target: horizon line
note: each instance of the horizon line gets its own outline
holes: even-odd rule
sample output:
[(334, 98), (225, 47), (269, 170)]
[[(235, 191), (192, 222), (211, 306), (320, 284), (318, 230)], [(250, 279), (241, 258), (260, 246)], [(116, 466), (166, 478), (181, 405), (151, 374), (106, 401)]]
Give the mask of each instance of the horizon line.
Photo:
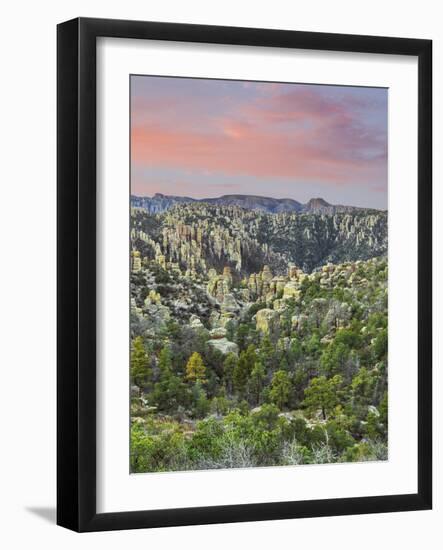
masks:
[(357, 206), (353, 204), (335, 203), (331, 203), (322, 197), (319, 196), (310, 198), (307, 202), (302, 202), (297, 199), (289, 197), (274, 197), (265, 195), (261, 195), (240, 193), (231, 193), (209, 197), (197, 198), (190, 195), (169, 195), (161, 192), (157, 192), (152, 195), (148, 195), (134, 194), (131, 192), (129, 197), (146, 198), (153, 199), (157, 194), (167, 198), (175, 197), (182, 198), (188, 198), (198, 202), (203, 202), (206, 200), (217, 199), (225, 197), (252, 197), (282, 201), (287, 200), (296, 202), (301, 205), (306, 205), (313, 200), (321, 200), (327, 203), (328, 206), (339, 206), (356, 208), (369, 210), (388, 211), (388, 208), (379, 208), (372, 206)]

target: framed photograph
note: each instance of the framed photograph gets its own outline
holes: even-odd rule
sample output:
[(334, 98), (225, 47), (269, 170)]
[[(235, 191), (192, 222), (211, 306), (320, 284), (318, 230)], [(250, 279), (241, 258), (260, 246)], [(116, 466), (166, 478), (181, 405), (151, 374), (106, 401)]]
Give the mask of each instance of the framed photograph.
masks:
[(428, 40), (81, 18), (58, 25), (58, 524), (77, 531), (91, 531), (428, 509), (432, 508), (431, 241), (432, 42)]

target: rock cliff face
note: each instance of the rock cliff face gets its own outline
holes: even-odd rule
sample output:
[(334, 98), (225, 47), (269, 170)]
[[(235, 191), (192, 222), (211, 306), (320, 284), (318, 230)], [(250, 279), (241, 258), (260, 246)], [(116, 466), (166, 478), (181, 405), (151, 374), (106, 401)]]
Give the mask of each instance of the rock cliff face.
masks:
[[(250, 289), (254, 293), (254, 287), (265, 282), (266, 277), (258, 283), (253, 281), (255, 275), (267, 265), (275, 276), (286, 274), (289, 263), (295, 264), (308, 273), (329, 262), (335, 263), (360, 260), (385, 254), (387, 250), (387, 212), (363, 210), (352, 212), (306, 214), (290, 213), (271, 214), (244, 209), (237, 206), (221, 206), (199, 202), (174, 205), (164, 213), (151, 215), (145, 210), (133, 209), (133, 223), (131, 236), (147, 258), (157, 260), (160, 265), (182, 271), (192, 278), (206, 275), (211, 268), (219, 272), (226, 266), (231, 269), (231, 278), (251, 276)], [(310, 207), (318, 209), (329, 207), (315, 203)]]
[(256, 315), (256, 328), (264, 334), (268, 334), (277, 327), (278, 323), (278, 318), (279, 320), (278, 313), (274, 310), (265, 308), (258, 311)]

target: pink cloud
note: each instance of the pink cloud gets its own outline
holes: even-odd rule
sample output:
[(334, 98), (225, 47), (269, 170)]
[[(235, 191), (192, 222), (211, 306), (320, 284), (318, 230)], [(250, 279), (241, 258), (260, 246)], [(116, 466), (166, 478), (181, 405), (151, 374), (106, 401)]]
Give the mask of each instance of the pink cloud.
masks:
[(212, 110), (209, 100), (201, 104), (197, 100), (177, 98), (173, 104), (161, 98), (136, 100), (132, 107), (132, 161), (147, 166), (176, 168), (266, 177), (280, 177), (309, 180), (324, 180), (344, 185), (357, 181), (386, 180), (386, 147), (379, 135), (363, 124), (355, 113), (356, 104), (350, 100), (346, 103), (332, 100), (308, 87), (299, 87), (290, 92), (282, 93), (280, 85), (267, 89), (269, 95), (256, 97), (249, 103), (235, 102), (229, 98), (223, 99), (224, 111)]
[[(224, 127), (223, 134), (208, 134), (155, 127), (132, 128), (132, 160), (151, 166), (165, 166), (196, 169), (197, 168), (233, 174), (237, 173), (250, 175), (286, 177), (351, 181), (357, 176), (370, 175), (374, 170), (370, 162), (357, 161), (353, 159), (344, 160), (335, 154), (327, 145), (321, 135), (314, 136), (311, 131), (309, 143), (301, 136), (290, 139), (285, 135), (261, 133), (255, 129), (236, 128), (234, 122)], [(311, 145), (314, 139), (319, 140), (315, 145)]]

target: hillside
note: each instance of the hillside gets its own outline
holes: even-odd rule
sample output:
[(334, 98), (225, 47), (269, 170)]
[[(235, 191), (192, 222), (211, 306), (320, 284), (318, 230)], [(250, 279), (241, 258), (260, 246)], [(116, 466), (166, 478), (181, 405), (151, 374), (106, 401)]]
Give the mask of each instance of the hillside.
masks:
[(221, 206), (204, 203), (194, 202), (173, 206), (162, 214), (150, 215), (144, 210), (135, 209), (132, 214), (132, 236), (136, 244), (149, 259), (164, 254), (166, 262), (178, 263), (181, 269), (193, 269), (202, 275), (211, 268), (220, 269), (227, 265), (240, 276), (248, 276), (267, 264), (276, 275), (284, 273), (291, 262), (306, 272), (310, 272), (329, 262), (335, 263), (362, 260), (387, 253), (387, 213), (379, 211), (360, 210), (348, 213), (324, 214), (300, 214), (290, 213), (270, 214), (241, 208), (237, 206)]
[(317, 211), (325, 205), (317, 201), (311, 205), (317, 213), (296, 212), (270, 213), (233, 205), (210, 204), (198, 201), (182, 202), (154, 215), (139, 206), (131, 210), (131, 472), (138, 472), (343, 462), (387, 459), (387, 213), (364, 210), (327, 214)]

